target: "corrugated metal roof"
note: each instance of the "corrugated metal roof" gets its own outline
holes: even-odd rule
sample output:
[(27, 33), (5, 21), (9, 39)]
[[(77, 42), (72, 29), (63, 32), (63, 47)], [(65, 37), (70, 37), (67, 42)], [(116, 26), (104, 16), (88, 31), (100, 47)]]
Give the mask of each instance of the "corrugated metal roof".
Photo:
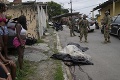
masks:
[(79, 14), (79, 12), (74, 12), (76, 13), (67, 13), (55, 16), (51, 17), (54, 19), (64, 17), (75, 15)]

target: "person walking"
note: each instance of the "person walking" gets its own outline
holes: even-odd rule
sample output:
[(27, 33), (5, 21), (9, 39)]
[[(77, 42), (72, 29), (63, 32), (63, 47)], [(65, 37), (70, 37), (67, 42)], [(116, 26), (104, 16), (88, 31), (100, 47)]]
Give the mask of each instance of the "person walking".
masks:
[(109, 15), (109, 11), (107, 11), (106, 10), (105, 15), (103, 19), (103, 24), (105, 25), (104, 30), (104, 39), (105, 39), (104, 43), (106, 44), (107, 43), (111, 43), (110, 38), (110, 33), (109, 35), (111, 21), (111, 16)]
[(80, 42), (82, 42), (83, 34), (84, 36), (86, 44), (87, 43), (88, 43), (87, 39), (88, 29), (91, 29), (89, 27), (89, 23), (87, 19), (86, 20), (87, 17), (84, 13), (83, 18), (79, 23), (80, 29)]

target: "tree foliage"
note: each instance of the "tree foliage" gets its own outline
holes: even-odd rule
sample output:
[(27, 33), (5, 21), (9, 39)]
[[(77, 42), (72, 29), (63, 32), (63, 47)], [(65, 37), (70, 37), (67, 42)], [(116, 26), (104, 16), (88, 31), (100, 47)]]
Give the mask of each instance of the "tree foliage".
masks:
[(67, 9), (62, 9), (62, 12), (65, 13), (69, 13), (69, 10)]
[(48, 13), (50, 19), (52, 17), (58, 15), (65, 13), (68, 13), (70, 11), (67, 9), (61, 8), (63, 7), (59, 4), (55, 2), (51, 1), (52, 2), (48, 2)]

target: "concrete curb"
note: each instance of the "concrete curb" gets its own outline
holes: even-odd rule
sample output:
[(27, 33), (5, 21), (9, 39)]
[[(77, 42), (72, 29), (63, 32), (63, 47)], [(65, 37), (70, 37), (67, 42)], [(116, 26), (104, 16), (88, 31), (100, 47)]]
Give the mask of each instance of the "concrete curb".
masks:
[[(62, 61), (62, 68), (63, 72), (64, 80), (72, 80), (72, 74), (71, 74), (68, 66), (66, 66)], [(57, 32), (55, 30), (54, 33), (56, 33), (57, 39), (57, 47), (58, 51), (61, 51), (62, 49), (60, 42), (60, 40)]]

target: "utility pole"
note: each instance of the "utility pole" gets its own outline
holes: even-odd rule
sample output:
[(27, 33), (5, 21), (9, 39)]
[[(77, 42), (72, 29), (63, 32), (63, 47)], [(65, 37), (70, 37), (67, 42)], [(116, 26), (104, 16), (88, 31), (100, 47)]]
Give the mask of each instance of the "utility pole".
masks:
[(115, 0), (113, 0), (113, 16), (115, 16)]
[(71, 14), (72, 12), (72, 0), (70, 0), (71, 7), (70, 11), (71, 9)]

